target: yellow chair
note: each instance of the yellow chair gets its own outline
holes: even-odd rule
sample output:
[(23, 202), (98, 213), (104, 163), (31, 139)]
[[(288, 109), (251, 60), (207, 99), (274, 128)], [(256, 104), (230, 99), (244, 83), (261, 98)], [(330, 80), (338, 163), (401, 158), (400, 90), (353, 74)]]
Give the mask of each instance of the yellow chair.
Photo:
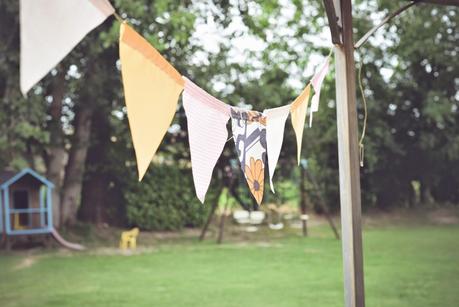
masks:
[(20, 214), (18, 213), (14, 213), (14, 229), (17, 230), (22, 230), (26, 229), (26, 225), (21, 224), (20, 221)]
[(123, 231), (121, 235), (120, 244), (119, 242), (120, 249), (124, 250), (129, 248), (132, 249), (136, 249), (136, 240), (139, 234), (139, 228), (136, 227), (128, 231)]

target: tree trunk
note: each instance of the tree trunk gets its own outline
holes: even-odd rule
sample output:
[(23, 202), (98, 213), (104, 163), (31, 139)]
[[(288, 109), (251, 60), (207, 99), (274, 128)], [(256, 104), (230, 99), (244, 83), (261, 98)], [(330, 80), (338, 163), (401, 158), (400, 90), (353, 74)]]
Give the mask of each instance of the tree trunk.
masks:
[(61, 197), (62, 201), (61, 212), (61, 224), (74, 224), (76, 220), (78, 208), (80, 204), (86, 157), (90, 142), (90, 137), (93, 109), (87, 105), (80, 105), (77, 111), (74, 124), (75, 130), (72, 141), (68, 162), (65, 169), (65, 175)]
[(59, 70), (59, 71), (52, 86), (51, 94), (53, 98), (50, 108), (51, 119), (48, 124), (48, 130), (50, 133), (50, 143), (49, 148), (46, 154), (47, 173), (46, 175), (49, 180), (54, 183), (55, 187), (52, 192), (53, 216), (53, 223), (56, 228), (60, 226), (60, 211), (61, 205), (60, 200), (60, 196), (62, 185), (63, 171), (66, 155), (64, 140), (64, 136), (61, 124), (62, 108), (62, 102), (64, 97), (65, 87), (65, 71)]
[(110, 180), (104, 167), (108, 159), (106, 150), (110, 145), (110, 128), (108, 119), (109, 115), (105, 112), (103, 108), (98, 108), (93, 115), (93, 123), (91, 127), (91, 146), (89, 147), (86, 162), (85, 161), (87, 178), (83, 180), (81, 207), (78, 213), (78, 218), (83, 221), (97, 224), (101, 224), (106, 220), (107, 212), (106, 204), (113, 204), (113, 197), (109, 191)]
[(82, 190), (82, 199), (80, 208), (78, 214), (79, 219), (82, 221), (98, 225), (102, 224), (105, 220), (105, 208), (104, 204), (111, 202), (108, 199), (108, 191), (109, 181), (106, 175), (102, 173), (95, 172), (91, 174), (88, 180), (84, 180)]

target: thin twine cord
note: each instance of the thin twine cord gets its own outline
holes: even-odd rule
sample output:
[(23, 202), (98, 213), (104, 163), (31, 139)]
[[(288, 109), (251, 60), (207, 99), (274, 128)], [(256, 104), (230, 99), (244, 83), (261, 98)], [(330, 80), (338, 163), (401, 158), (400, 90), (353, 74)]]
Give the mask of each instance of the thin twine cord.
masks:
[(367, 125), (368, 113), (367, 108), (367, 104), (365, 96), (363, 87), (361, 74), (363, 65), (363, 58), (360, 62), (360, 64), (358, 74), (358, 78), (360, 90), (362, 98), (364, 109), (364, 120), (362, 132), (359, 142), (359, 151), (360, 163), (360, 167), (364, 167), (364, 146), (363, 142), (365, 137)]
[(113, 14), (116, 19), (121, 23), (125, 22), (123, 18), (115, 12)]
[(329, 53), (327, 57), (330, 57), (333, 51), (335, 46), (333, 45), (334, 46), (330, 47), (330, 49)]

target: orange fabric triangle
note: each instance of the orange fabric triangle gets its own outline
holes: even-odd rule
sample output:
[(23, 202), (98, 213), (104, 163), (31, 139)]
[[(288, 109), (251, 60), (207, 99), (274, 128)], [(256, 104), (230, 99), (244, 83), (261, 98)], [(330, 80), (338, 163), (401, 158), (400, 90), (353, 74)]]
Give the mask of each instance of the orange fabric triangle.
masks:
[(121, 23), (119, 49), (121, 63), (121, 68), (128, 119), (137, 161), (139, 181), (142, 179), (149, 165), (172, 121), (176, 110), (179, 96), (184, 87), (184, 81), (181, 76), (169, 62), (160, 55), (158, 51), (141, 36), (125, 23)]
[(291, 112), (291, 120), (294, 131), (296, 136), (297, 146), (297, 152), (298, 166), (300, 162), (302, 140), (306, 116), (310, 95), (310, 85), (309, 83), (302, 92), (295, 100), (292, 104), (290, 112)]

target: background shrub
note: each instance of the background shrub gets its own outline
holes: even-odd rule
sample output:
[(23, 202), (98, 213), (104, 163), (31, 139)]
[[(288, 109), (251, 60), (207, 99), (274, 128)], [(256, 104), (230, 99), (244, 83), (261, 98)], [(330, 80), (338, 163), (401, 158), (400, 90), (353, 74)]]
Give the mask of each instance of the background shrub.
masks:
[(128, 222), (132, 225), (136, 225), (143, 229), (152, 230), (176, 230), (185, 227), (192, 227), (201, 226), (205, 220), (210, 206), (208, 204), (202, 205), (196, 197), (190, 169), (184, 170), (173, 166), (163, 165), (155, 165), (154, 169), (147, 173), (142, 182), (133, 184), (125, 195)]

